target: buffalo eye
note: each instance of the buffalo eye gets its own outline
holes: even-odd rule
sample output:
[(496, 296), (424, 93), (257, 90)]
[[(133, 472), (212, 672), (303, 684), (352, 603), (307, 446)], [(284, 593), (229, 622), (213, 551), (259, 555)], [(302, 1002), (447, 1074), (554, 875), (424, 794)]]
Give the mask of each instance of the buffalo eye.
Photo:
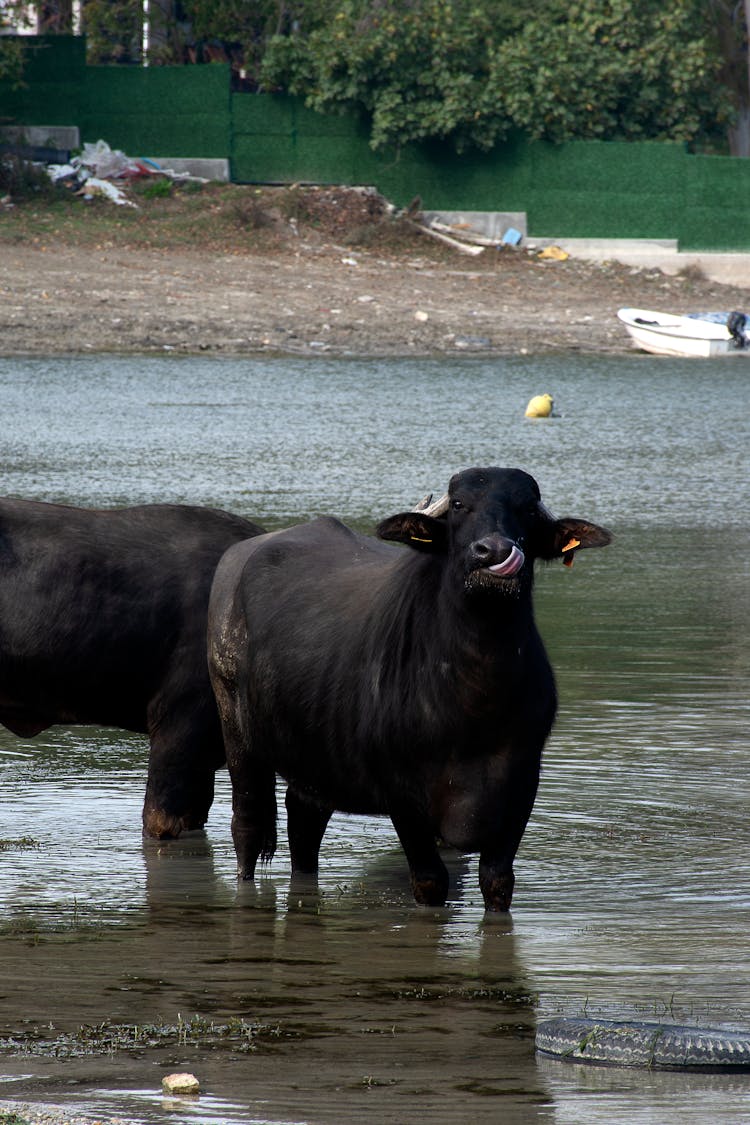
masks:
[(464, 507), (463, 503), (457, 499), (453, 499), (451, 502), (451, 506), (452, 510), (457, 511), (462, 510)]

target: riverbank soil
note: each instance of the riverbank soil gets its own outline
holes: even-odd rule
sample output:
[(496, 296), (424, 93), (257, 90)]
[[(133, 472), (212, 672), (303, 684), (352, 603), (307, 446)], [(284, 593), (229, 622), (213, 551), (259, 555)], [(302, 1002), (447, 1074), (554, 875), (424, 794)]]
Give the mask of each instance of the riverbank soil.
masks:
[(131, 185), (127, 192), (135, 206), (117, 206), (103, 198), (86, 202), (71, 192), (0, 202), (0, 355), (76, 354), (89, 352), (276, 353), (376, 356), (577, 351), (582, 353), (627, 352), (633, 348), (615, 313), (627, 305), (666, 311), (747, 308), (748, 289), (715, 284), (692, 267), (675, 276), (616, 264), (539, 258), (539, 248), (489, 248), (472, 257), (425, 235), (409, 217), (395, 214), (375, 193), (345, 188), (257, 188), (245, 185), (173, 186), (161, 180), (162, 194), (153, 192), (157, 184)]

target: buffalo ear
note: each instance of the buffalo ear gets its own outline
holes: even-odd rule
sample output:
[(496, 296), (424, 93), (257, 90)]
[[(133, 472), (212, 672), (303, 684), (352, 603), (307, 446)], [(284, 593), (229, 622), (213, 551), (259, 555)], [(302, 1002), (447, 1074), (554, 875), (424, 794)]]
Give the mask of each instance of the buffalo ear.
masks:
[(431, 553), (439, 553), (447, 550), (447, 526), (444, 520), (424, 515), (418, 512), (406, 512), (389, 517), (381, 522), (376, 529), (377, 537), (384, 540), (400, 542), (419, 550)]
[(549, 559), (562, 556), (566, 565), (571, 565), (576, 551), (580, 549), (606, 546), (612, 542), (613, 536), (607, 529), (585, 520), (573, 518), (565, 518), (552, 521), (543, 549), (539, 553), (539, 557)]

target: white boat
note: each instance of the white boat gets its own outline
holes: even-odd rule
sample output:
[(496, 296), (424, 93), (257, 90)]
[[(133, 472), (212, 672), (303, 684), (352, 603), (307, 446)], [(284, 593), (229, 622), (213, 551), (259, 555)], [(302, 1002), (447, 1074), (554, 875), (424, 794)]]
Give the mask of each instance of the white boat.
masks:
[(750, 316), (739, 312), (703, 313), (675, 315), (633, 308), (620, 308), (616, 315), (625, 326), (633, 342), (638, 348), (654, 354), (673, 356), (689, 356), (708, 357), (738, 355), (750, 356)]

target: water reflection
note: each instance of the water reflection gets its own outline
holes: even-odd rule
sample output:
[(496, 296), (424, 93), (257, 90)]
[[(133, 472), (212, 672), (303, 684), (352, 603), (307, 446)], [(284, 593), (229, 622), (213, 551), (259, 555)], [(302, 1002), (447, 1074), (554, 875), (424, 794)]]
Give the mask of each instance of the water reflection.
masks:
[[(689, 1125), (704, 1125), (717, 1119), (714, 1115), (719, 1107), (728, 1100), (733, 1104), (737, 1123), (748, 1121), (748, 1115), (742, 1108), (750, 1092), (747, 1076), (711, 1074), (678, 1074), (661, 1071), (633, 1071), (559, 1063), (539, 1057), (538, 1070), (548, 1084), (555, 1101), (555, 1125), (577, 1125), (582, 1119), (591, 1125), (606, 1125), (627, 1121), (629, 1125), (655, 1125), (663, 1121), (681, 1120)], [(675, 1111), (678, 1104), (680, 1117)]]
[[(144, 907), (121, 932), (106, 926), (92, 942), (49, 933), (34, 944), (5, 935), (2, 960), (9, 981), (3, 1000), (3, 1023), (39, 1025), (50, 1042), (82, 1023), (96, 1023), (104, 1011), (113, 1023), (163, 1020), (167, 1024), (196, 1015), (214, 1027), (239, 1019), (265, 1027), (253, 1052), (203, 1045), (187, 1022), (183, 1044), (142, 1058), (121, 1055), (116, 1066), (99, 1055), (86, 1062), (104, 1088), (115, 1070), (128, 1088), (142, 1089), (144, 1077), (157, 1066), (185, 1066), (200, 1073), (208, 1091), (244, 1108), (236, 1119), (247, 1120), (367, 1121), (411, 1120), (422, 1112), (444, 1121), (462, 1121), (473, 1096), (511, 1097), (526, 1121), (549, 1119), (546, 1093), (537, 1076), (532, 1043), (534, 998), (527, 969), (519, 957), (511, 925), (484, 926), (476, 915), (470, 942), (457, 942), (453, 928), (462, 911), (458, 906), (434, 912), (411, 907), (408, 888), (385, 901), (377, 886), (369, 889), (367, 866), (356, 872), (362, 880), (354, 896), (323, 889), (302, 894), (285, 879), (267, 876), (254, 887), (234, 888), (217, 868), (211, 839), (198, 834), (171, 847), (144, 843), (147, 892)], [(62, 1080), (61, 1063), (38, 1048), (32, 1058), (2, 1060), (5, 1072), (29, 1073), (58, 1094)], [(134, 1112), (134, 1095), (124, 1092), (116, 1100), (117, 1111)], [(147, 1120), (161, 1120), (162, 1106), (137, 1107)], [(28, 992), (29, 975), (46, 980), (43, 994)], [(24, 1019), (9, 1015), (23, 1003)], [(19, 1078), (19, 1090), (34, 1084)]]

